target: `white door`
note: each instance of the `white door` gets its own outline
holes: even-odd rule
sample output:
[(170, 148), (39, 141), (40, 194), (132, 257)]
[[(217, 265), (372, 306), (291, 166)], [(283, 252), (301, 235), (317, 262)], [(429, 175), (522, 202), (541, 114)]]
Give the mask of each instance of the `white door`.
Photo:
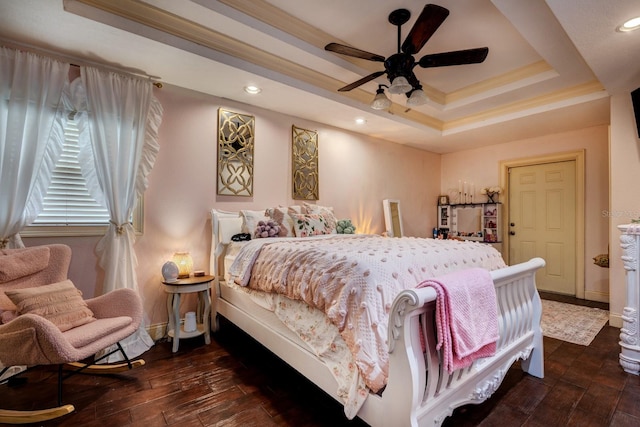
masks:
[(564, 161), (560, 162), (509, 168), (509, 210), (508, 219), (509, 259), (511, 264), (526, 261), (533, 257), (542, 257), (546, 262), (546, 266), (537, 273), (536, 280), (539, 290), (571, 295), (576, 295), (576, 200), (575, 161)]

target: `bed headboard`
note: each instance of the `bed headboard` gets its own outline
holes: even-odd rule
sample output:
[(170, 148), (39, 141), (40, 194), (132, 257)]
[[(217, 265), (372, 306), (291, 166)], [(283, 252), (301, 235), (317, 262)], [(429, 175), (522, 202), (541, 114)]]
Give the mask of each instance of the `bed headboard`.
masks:
[(233, 212), (214, 209), (211, 210), (212, 226), (212, 234), (210, 258), (210, 273), (218, 280), (223, 277), (224, 272), (220, 271), (220, 258), (224, 255), (227, 244), (231, 241), (232, 236), (241, 232), (242, 226), (242, 217), (240, 217), (238, 212)]

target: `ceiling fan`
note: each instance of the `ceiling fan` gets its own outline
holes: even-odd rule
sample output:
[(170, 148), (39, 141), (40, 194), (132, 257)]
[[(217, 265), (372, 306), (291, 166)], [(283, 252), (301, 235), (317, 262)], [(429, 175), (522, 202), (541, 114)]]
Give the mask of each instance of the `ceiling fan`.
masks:
[(420, 83), (412, 70), (417, 66), (427, 68), (479, 63), (484, 61), (488, 53), (488, 47), (477, 48), (425, 55), (416, 61), (413, 55), (417, 54), (449, 15), (449, 10), (443, 7), (427, 3), (403, 43), (401, 45), (401, 26), (411, 18), (411, 12), (406, 9), (398, 9), (391, 12), (388, 18), (389, 22), (397, 27), (398, 37), (398, 52), (386, 58), (380, 55), (337, 43), (330, 43), (325, 46), (325, 50), (348, 56), (384, 63), (384, 70), (375, 72), (339, 89), (342, 92), (349, 91), (381, 76), (386, 74), (391, 86), (379, 85), (376, 96), (371, 106), (375, 109), (383, 109), (390, 106), (391, 102), (384, 93), (383, 87), (388, 87), (389, 92), (395, 94), (405, 93), (408, 98), (407, 105), (412, 106), (424, 104), (427, 100)]

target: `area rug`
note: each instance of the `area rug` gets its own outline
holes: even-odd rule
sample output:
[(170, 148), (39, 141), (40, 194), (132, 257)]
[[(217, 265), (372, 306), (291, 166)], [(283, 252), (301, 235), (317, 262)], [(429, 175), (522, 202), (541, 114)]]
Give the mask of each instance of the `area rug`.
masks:
[(553, 301), (547, 300), (542, 300), (542, 320), (541, 324), (543, 335), (549, 337), (581, 345), (588, 346), (609, 319), (609, 312), (601, 309), (581, 306)]

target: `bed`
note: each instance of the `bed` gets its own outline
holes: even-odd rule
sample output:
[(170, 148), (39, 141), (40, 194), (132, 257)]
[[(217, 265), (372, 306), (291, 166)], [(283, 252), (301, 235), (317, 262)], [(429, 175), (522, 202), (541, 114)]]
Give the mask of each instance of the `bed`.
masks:
[[(212, 302), (213, 330), (218, 328), (218, 316), (222, 316), (243, 330), (330, 395), (343, 404), (347, 418), (357, 416), (372, 426), (438, 426), (460, 405), (484, 402), (498, 388), (511, 365), (520, 358), (523, 371), (542, 379), (544, 372), (542, 333), (540, 328), (541, 304), (535, 285), (535, 272), (545, 264), (539, 257), (515, 266), (506, 266), (498, 252), (490, 246), (475, 242), (444, 241), (410, 238), (386, 238), (378, 236), (315, 236), (307, 238), (278, 237), (234, 243), (231, 238), (243, 231), (243, 218), (238, 213), (213, 209), (211, 213), (212, 220), (211, 271), (215, 278)], [(431, 287), (415, 288), (424, 278), (452, 271), (479, 267), (489, 270), (495, 288), (499, 334), (494, 355), (476, 360), (468, 367), (450, 372), (443, 368), (441, 350), (437, 350), (436, 321), (436, 292)], [(322, 262), (332, 262), (358, 270), (356, 276), (392, 277), (391, 282), (376, 285), (385, 306), (384, 317), (375, 316), (375, 310), (363, 310), (374, 330), (374, 344), (368, 349), (366, 340), (344, 333), (353, 327), (348, 313), (335, 295), (305, 296), (314, 274), (336, 281), (342, 288), (350, 286), (350, 273), (340, 267), (339, 274), (328, 274)], [(273, 265), (269, 274), (277, 276), (289, 262), (284, 258), (263, 260), (264, 256), (284, 256), (297, 247), (305, 248), (304, 255), (291, 262), (305, 266), (298, 275), (303, 283), (297, 294), (263, 292), (262, 285), (270, 282), (277, 288), (283, 277), (267, 277), (255, 264)], [(359, 353), (369, 354), (379, 347), (384, 349), (374, 363), (359, 361)], [(301, 262), (321, 252), (315, 245), (325, 246), (328, 259), (314, 258), (313, 262)], [(414, 252), (423, 254), (427, 247), (438, 253), (418, 256), (419, 264), (409, 256)], [(375, 265), (364, 264), (362, 259), (374, 255), (380, 262)], [(377, 273), (381, 264), (394, 265), (392, 272)], [(364, 304), (350, 300), (357, 293), (352, 290), (345, 298), (346, 304)], [(309, 306), (304, 299), (321, 299), (315, 307)], [(348, 258), (352, 252), (361, 258)], [(436, 263), (427, 260), (444, 257)]]

